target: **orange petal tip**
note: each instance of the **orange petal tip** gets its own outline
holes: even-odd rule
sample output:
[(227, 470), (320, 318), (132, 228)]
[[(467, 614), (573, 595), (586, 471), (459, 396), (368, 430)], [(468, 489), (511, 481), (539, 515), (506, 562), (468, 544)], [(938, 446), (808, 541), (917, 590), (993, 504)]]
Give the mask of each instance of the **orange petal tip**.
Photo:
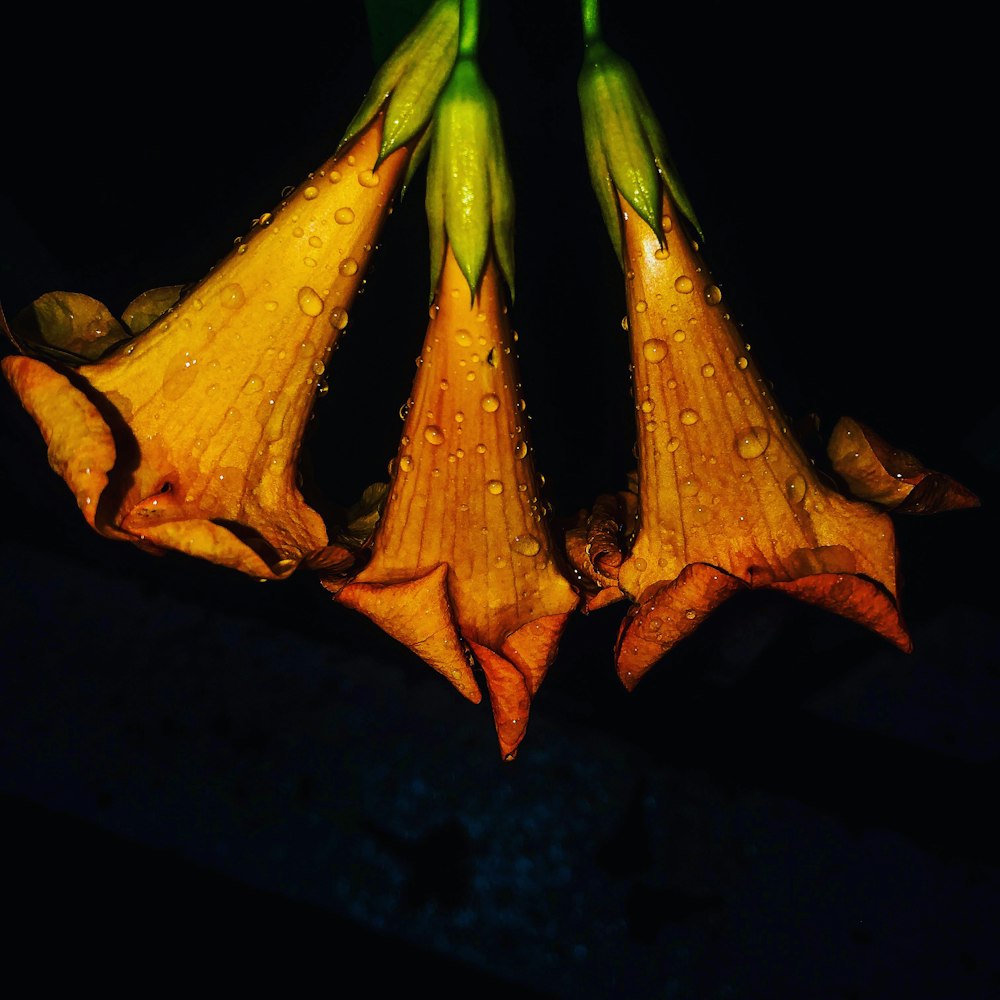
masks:
[(420, 577), (386, 583), (350, 583), (340, 589), (335, 598), (338, 602), (363, 614), (384, 631), (407, 647), (453, 684), (460, 693), (473, 703), (479, 703), (482, 695), (466, 657), (456, 626), (447, 588), (448, 566), (442, 563)]

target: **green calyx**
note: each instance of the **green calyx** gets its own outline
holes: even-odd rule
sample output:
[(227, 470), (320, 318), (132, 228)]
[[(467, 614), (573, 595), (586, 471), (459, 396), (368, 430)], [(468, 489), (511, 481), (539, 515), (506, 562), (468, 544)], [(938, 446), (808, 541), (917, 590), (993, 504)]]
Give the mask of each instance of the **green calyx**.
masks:
[(458, 46), (459, 0), (436, 0), (412, 30), (399, 44), (378, 71), (359, 109), (349, 125), (339, 146), (343, 150), (381, 111), (385, 114), (378, 163), (382, 162), (395, 150), (407, 144), (415, 145), (404, 181), (404, 188), (418, 167), (427, 146), (423, 141), (439, 95), (452, 70)]
[(619, 193), (653, 230), (661, 244), (666, 245), (662, 224), (662, 197), (664, 184), (674, 202), (700, 237), (701, 227), (670, 158), (662, 130), (632, 66), (599, 39), (588, 40), (578, 86), (585, 144), (591, 178), (609, 234), (620, 261), (623, 256)]
[(463, 57), (457, 60), (451, 77), (439, 101), (434, 117), (427, 177), (426, 207), (430, 233), (431, 297), (435, 293), (449, 243), (469, 286), (472, 299), (476, 295), (491, 248), (501, 269), (513, 300), (513, 237), (514, 197), (496, 100), (485, 83), (474, 59)]

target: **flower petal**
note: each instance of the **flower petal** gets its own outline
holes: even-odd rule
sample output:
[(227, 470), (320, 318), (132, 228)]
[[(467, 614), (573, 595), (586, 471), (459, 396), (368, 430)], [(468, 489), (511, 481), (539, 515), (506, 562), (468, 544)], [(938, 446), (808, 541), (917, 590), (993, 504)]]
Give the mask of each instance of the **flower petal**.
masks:
[(384, 631), (410, 649), (452, 683), (463, 696), (477, 704), (481, 699), (481, 693), (465, 656), (452, 611), (447, 584), (448, 566), (442, 562), (425, 574), (406, 580), (388, 583), (351, 582), (337, 591), (338, 602), (364, 614)]
[(632, 690), (653, 665), (679, 641), (696, 629), (710, 612), (735, 593), (746, 586), (744, 582), (714, 566), (702, 563), (686, 565), (675, 579), (652, 584), (630, 609), (620, 629), (615, 652), (617, 669), (620, 680), (627, 689)]
[(865, 425), (848, 417), (843, 417), (836, 424), (826, 449), (835, 470), (843, 479), (854, 496), (900, 513), (925, 514), (980, 506), (978, 497), (948, 475), (928, 469), (912, 454), (894, 447)]
[(0, 364), (12, 388), (40, 429), (47, 446), (49, 465), (66, 481), (87, 521), (94, 529), (123, 538), (123, 533), (97, 522), (99, 503), (108, 482), (108, 475), (116, 462), (116, 447), (111, 431), (98, 410), (83, 393), (72, 385), (69, 380), (44, 363), (25, 356), (7, 356)]

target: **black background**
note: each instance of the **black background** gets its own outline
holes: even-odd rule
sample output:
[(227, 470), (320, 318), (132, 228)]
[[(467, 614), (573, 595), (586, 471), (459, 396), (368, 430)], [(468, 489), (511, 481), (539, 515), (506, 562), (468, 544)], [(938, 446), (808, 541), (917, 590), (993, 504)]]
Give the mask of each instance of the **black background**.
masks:
[[(466, 705), (414, 657), (329, 597), (307, 573), (267, 587), (184, 557), (157, 559), (92, 534), (47, 464), (40, 436), (9, 391), (1, 394), (5, 552), (0, 790), (6, 794), (10, 907), (28, 940), (94, 957), (109, 940), (156, 961), (211, 953), (232, 935), (282, 956), (294, 936), (297, 969), (323, 957), (300, 942), (324, 940), (330, 977), (358, 967), (377, 985), (516, 986), (525, 996), (848, 997), (995, 995), (997, 908), (997, 619), (993, 589), (998, 424), (992, 251), (981, 247), (994, 218), (985, 168), (983, 80), (974, 36), (958, 22), (876, 20), (861, 7), (801, 20), (757, 10), (734, 14), (624, 3), (605, 10), (606, 36), (638, 69), (706, 233), (705, 256), (789, 416), (817, 413), (824, 431), (849, 413), (979, 493), (982, 510), (898, 520), (903, 610), (918, 647), (908, 658), (852, 624), (772, 596), (734, 599), (627, 697), (613, 677), (611, 650), (621, 606), (574, 621), (537, 701), (518, 761), (500, 766), (488, 708)], [(362, 3), (253, 15), (242, 7), (179, 13), (156, 25), (95, 14), (29, 15), (18, 38), (25, 66), (5, 65), (0, 301), (9, 315), (50, 289), (86, 291), (118, 312), (143, 289), (195, 279), (334, 148), (376, 69)], [(588, 181), (574, 87), (582, 53), (576, 3), (485, 3), (480, 62), (499, 100), (517, 196), (515, 328), (536, 458), (556, 512), (568, 515), (625, 482), (633, 442), (621, 276)], [(427, 244), (422, 172), (389, 221), (306, 442), (321, 490), (338, 504), (385, 477), (426, 322)], [(567, 845), (565, 893), (552, 892), (553, 843)], [(795, 884), (814, 858), (814, 882)], [(235, 951), (229, 973), (248, 970)]]

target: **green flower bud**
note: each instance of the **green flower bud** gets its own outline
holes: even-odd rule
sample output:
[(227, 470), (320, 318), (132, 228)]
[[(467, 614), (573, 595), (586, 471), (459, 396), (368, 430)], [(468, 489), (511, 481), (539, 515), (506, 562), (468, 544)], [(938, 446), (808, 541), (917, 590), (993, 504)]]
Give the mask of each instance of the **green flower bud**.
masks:
[[(432, 117), (435, 103), (451, 71), (456, 56), (459, 24), (459, 0), (437, 0), (381, 66), (358, 111), (349, 125), (340, 144), (341, 149), (351, 141), (383, 110), (385, 115), (378, 163), (425, 131)], [(408, 178), (418, 165), (419, 156), (415, 154), (410, 160)]]
[(701, 228), (668, 153), (662, 130), (632, 66), (599, 39), (587, 44), (578, 86), (585, 142), (591, 179), (610, 235), (618, 257), (622, 260), (622, 242), (619, 193), (653, 230), (663, 245), (665, 240), (661, 222), (663, 183), (682, 213), (701, 237)]
[(491, 247), (513, 297), (513, 238), (514, 196), (496, 101), (472, 58), (460, 58), (440, 99), (435, 115), (428, 168), (426, 205), (430, 234), (431, 266), (431, 293), (433, 297), (443, 265), (445, 250), (449, 243), (475, 297)]

